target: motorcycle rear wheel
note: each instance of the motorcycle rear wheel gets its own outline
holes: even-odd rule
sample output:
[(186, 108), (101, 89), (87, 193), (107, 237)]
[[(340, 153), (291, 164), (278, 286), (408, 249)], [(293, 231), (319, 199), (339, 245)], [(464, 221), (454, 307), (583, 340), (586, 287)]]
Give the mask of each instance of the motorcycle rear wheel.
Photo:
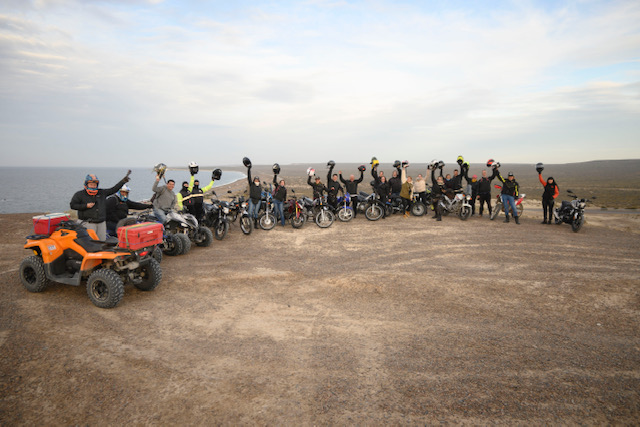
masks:
[(343, 222), (347, 222), (353, 219), (354, 215), (353, 210), (349, 208), (345, 207), (342, 207), (338, 212), (338, 219)]
[(365, 212), (365, 216), (368, 220), (372, 221), (376, 221), (380, 219), (381, 218), (383, 214), (383, 210), (382, 209), (379, 205), (375, 204), (371, 204), (366, 208)]
[(524, 207), (522, 203), (519, 205), (517, 205), (518, 218), (519, 217), (521, 217), (523, 213), (524, 209)]
[(334, 215), (332, 211), (322, 209), (316, 214), (315, 219), (316, 224), (321, 228), (327, 228), (331, 226), (333, 224), (334, 220)]
[(423, 216), (426, 212), (426, 207), (423, 203), (419, 202), (414, 202), (411, 208), (411, 214), (414, 216)]
[(306, 215), (302, 212), (300, 212), (300, 214), (296, 217), (295, 215), (291, 217), (291, 224), (293, 228), (301, 228), (304, 224)]
[(270, 230), (274, 228), (276, 224), (276, 219), (274, 215), (270, 213), (264, 213), (262, 214), (261, 214), (258, 221), (260, 226), (263, 230)]

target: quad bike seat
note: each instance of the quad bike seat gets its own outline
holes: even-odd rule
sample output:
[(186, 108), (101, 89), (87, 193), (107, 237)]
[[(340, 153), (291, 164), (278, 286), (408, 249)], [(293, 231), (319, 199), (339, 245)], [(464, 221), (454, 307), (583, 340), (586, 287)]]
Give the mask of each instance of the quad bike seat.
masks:
[(119, 241), (116, 238), (110, 237), (105, 241), (95, 240), (90, 236), (86, 228), (80, 223), (69, 221), (59, 228), (72, 230), (76, 232), (76, 239), (73, 240), (88, 252), (91, 253), (106, 251), (112, 251)]

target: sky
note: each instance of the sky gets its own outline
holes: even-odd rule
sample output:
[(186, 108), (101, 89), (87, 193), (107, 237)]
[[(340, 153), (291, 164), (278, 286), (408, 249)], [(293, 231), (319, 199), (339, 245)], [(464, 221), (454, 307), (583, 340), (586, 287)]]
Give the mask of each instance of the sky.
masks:
[(424, 163), (436, 158), (452, 163), (459, 154), (474, 163), (493, 158), (503, 163), (565, 163), (595, 160), (640, 158), (640, 1), (560, 1), (524, 0), (502, 1), (304, 0), (296, 1), (114, 0), (1, 0), (0, 11), (0, 166), (152, 166), (158, 162), (180, 166), (194, 160), (202, 165), (239, 165), (245, 155), (255, 164), (322, 162), (328, 161), (366, 163), (375, 155), (382, 163), (400, 159)]

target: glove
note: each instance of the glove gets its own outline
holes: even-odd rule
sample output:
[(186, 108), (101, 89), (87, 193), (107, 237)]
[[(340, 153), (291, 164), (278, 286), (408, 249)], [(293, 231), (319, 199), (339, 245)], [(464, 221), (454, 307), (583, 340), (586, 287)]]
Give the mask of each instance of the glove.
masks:
[(127, 174), (126, 175), (123, 179), (124, 182), (127, 183), (130, 181), (129, 175), (131, 174), (131, 170), (128, 170)]

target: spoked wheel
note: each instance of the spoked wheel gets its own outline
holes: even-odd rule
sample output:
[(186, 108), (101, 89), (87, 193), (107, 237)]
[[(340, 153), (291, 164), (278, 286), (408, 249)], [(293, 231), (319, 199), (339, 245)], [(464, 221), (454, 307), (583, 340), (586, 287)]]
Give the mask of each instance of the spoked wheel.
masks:
[(376, 221), (380, 219), (383, 215), (384, 212), (381, 206), (377, 204), (370, 204), (365, 211), (365, 216), (368, 220), (372, 221)]
[(120, 301), (124, 294), (124, 284), (122, 280), (114, 270), (103, 268), (95, 271), (89, 276), (86, 287), (88, 295), (93, 304), (101, 308), (114, 308)]
[(304, 225), (305, 219), (305, 214), (301, 211), (296, 217), (295, 215), (291, 217), (291, 224), (293, 228), (300, 228)]
[(503, 209), (503, 206), (501, 202), (497, 202), (492, 212), (491, 211), (490, 219), (493, 220), (494, 220)]
[(276, 219), (274, 215), (270, 213), (264, 213), (262, 214), (261, 214), (258, 221), (260, 226), (263, 230), (270, 230), (274, 228), (276, 224)]
[(524, 206), (522, 203), (516, 206), (518, 215), (518, 217), (522, 217), (522, 215), (524, 210)]
[(214, 235), (216, 240), (223, 240), (226, 235), (228, 231), (229, 226), (227, 222), (222, 220), (220, 220), (215, 226), (214, 231)]
[(411, 214), (414, 216), (421, 216), (425, 214), (426, 212), (426, 207), (423, 203), (419, 202), (414, 202), (411, 208)]
[(347, 222), (354, 218), (354, 213), (352, 209), (348, 207), (342, 207), (338, 212), (338, 219), (343, 222)]
[(183, 246), (182, 239), (177, 236), (179, 235), (171, 234), (165, 238), (163, 251), (166, 255), (171, 256), (176, 256), (181, 254), (183, 250)]
[(249, 216), (245, 215), (243, 215), (240, 220), (240, 227), (242, 231), (245, 235), (250, 235), (253, 229), (253, 222)]
[(43, 259), (36, 255), (25, 258), (20, 265), (20, 278), (23, 285), (29, 292), (43, 292), (49, 282), (48, 278), (46, 276)]
[[(195, 241), (196, 245), (202, 247), (206, 247), (210, 246), (213, 240), (213, 232), (207, 227), (201, 226), (196, 230), (195, 237)], [(226, 226), (228, 229), (228, 224), (225, 222), (223, 222)], [(226, 230), (225, 233), (226, 235)]]
[(315, 219), (315, 221), (317, 225), (321, 228), (326, 228), (332, 225), (334, 221), (334, 213), (328, 210), (322, 209), (316, 214)]

